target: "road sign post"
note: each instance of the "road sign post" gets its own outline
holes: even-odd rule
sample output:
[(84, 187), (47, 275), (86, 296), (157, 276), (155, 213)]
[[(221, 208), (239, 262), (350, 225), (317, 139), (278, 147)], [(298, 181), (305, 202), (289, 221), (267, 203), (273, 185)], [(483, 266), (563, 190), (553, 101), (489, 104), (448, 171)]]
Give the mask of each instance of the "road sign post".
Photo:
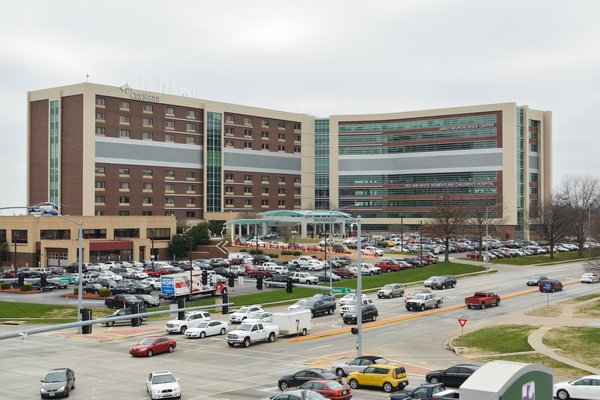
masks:
[(461, 341), (461, 347), (464, 347), (463, 334), (464, 336), (464, 327), (467, 322), (467, 319), (458, 319), (458, 321), (461, 327), (461, 338), (460, 343)]

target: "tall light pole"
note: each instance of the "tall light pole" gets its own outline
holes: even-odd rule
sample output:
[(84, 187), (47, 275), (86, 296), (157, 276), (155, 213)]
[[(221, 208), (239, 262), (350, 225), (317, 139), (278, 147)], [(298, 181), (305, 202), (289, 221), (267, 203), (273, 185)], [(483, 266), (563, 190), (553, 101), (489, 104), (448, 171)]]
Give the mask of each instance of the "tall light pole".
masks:
[(358, 266), (357, 273), (357, 287), (356, 291), (357, 309), (357, 341), (356, 345), (357, 351), (357, 357), (362, 356), (362, 264), (361, 243), (362, 239), (361, 234), (361, 217), (359, 214), (356, 219), (357, 225), (357, 262)]

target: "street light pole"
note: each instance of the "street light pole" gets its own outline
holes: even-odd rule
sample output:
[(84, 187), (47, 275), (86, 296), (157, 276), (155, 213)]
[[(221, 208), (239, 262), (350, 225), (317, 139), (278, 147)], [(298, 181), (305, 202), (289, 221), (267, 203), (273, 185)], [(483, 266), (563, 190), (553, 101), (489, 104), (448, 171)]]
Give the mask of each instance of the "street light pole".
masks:
[(361, 217), (360, 215), (356, 217), (357, 225), (357, 262), (358, 266), (357, 271), (357, 288), (356, 292), (357, 308), (357, 342), (356, 346), (357, 350), (357, 357), (362, 356), (362, 265), (361, 242), (362, 241), (361, 234)]

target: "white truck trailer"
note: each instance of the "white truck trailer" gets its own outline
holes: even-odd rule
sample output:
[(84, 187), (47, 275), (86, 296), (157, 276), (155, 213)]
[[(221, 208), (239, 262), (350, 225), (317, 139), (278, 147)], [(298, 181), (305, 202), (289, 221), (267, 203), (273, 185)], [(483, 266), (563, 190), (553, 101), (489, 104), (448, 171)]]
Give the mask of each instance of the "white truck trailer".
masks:
[(312, 328), (311, 311), (307, 309), (296, 309), (283, 312), (273, 312), (273, 323), (279, 327), (279, 336), (297, 335), (306, 336)]
[(226, 285), (217, 281), (217, 274), (207, 274), (207, 285), (202, 285), (202, 271), (198, 270), (190, 271), (161, 276), (161, 298), (172, 300), (182, 297), (190, 299), (198, 295), (219, 295), (224, 291), (228, 290)]

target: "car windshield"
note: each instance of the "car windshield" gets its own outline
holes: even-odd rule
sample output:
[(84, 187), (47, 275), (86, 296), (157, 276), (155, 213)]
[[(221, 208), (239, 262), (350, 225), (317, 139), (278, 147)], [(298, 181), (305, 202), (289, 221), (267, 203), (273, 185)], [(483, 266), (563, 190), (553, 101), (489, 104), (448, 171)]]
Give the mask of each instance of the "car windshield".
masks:
[(238, 310), (238, 313), (242, 314), (250, 312), (249, 311), (249, 307), (243, 307)]
[(248, 314), (248, 319), (260, 319), (263, 313), (259, 312), (255, 312)]
[(337, 381), (333, 380), (334, 381), (330, 381), (326, 384), (330, 389), (335, 390), (342, 389), (344, 386)]
[(313, 300), (299, 300), (297, 303), (297, 305), (302, 306), (310, 306), (315, 303), (314, 302)]
[(195, 325), (196, 328), (206, 328), (208, 326), (208, 322), (200, 322)]
[(379, 358), (374, 361), (374, 364), (387, 364), (390, 362), (387, 359), (383, 358)]
[(66, 371), (50, 371), (46, 376), (44, 380), (45, 383), (59, 382), (63, 382), (67, 380), (66, 375)]
[(251, 330), (253, 325), (251, 324), (243, 324), (239, 326), (237, 330), (242, 331), (249, 331)]
[(154, 343), (154, 339), (148, 338), (142, 340), (137, 344), (140, 345), (149, 345)]
[(414, 297), (415, 300), (424, 300), (426, 296), (426, 294), (416, 294)]
[(394, 285), (390, 284), (386, 284), (382, 289), (385, 289), (390, 290), (394, 288)]
[(176, 378), (171, 374), (164, 374), (162, 375), (157, 375), (153, 376), (152, 380), (152, 384), (162, 384), (176, 382)]

